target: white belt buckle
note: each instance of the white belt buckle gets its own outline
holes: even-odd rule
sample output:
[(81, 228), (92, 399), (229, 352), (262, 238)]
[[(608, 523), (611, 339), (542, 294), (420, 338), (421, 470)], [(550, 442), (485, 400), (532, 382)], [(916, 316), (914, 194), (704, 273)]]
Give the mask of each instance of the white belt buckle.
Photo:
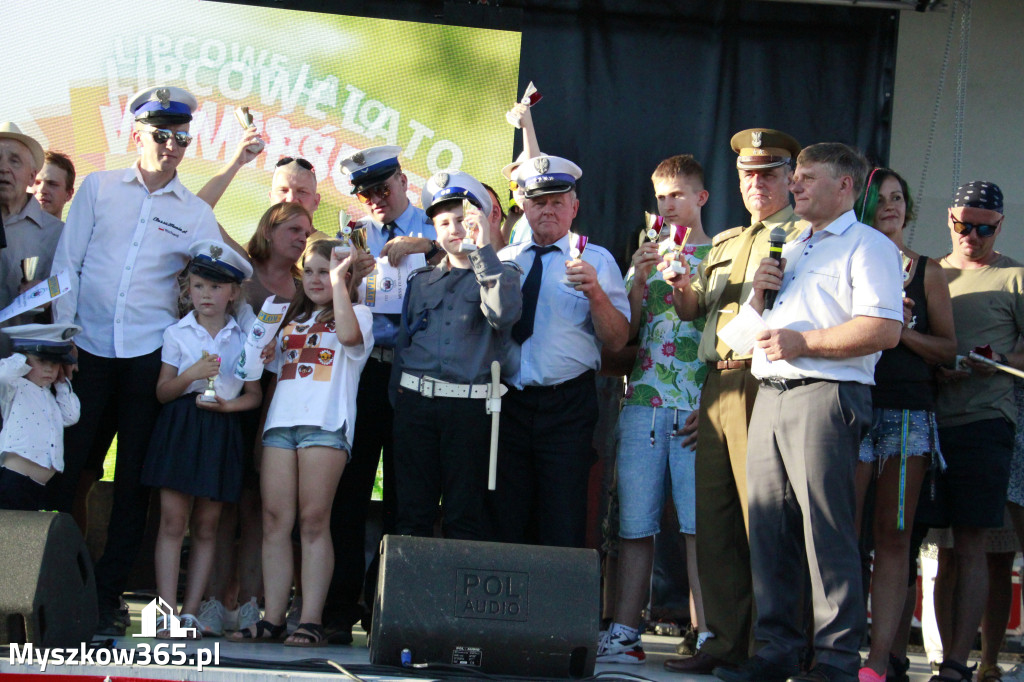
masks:
[(424, 377), (420, 379), (420, 387), (419, 391), (422, 397), (433, 398), (435, 381), (429, 378)]

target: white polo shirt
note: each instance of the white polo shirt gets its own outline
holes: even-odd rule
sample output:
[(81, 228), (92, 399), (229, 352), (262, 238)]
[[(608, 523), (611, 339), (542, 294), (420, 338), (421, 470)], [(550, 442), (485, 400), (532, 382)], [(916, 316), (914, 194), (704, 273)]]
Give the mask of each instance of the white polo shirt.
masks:
[[(815, 233), (809, 228), (784, 246), (782, 255), (787, 261), (782, 285), (773, 309), (764, 311), (763, 318), (770, 329), (786, 328), (801, 331), (835, 327), (860, 315), (902, 321), (902, 273), (900, 253), (894, 243), (879, 231), (856, 221), (853, 210), (843, 214), (829, 225)], [(874, 367), (881, 353), (841, 359), (802, 357), (789, 361), (768, 361), (763, 350), (755, 346), (751, 372), (758, 378), (776, 377), (785, 379), (818, 378), (874, 385)]]
[(75, 339), (76, 344), (91, 354), (109, 358), (129, 358), (148, 354), (161, 346), (164, 330), (177, 321), (178, 287), (176, 277), (189, 260), (189, 247), (196, 241), (221, 238), (211, 207), (182, 186), (177, 174), (169, 184), (151, 194), (145, 186), (137, 162), (129, 169), (95, 172), (86, 177), (73, 200), (64, 229), (57, 246), (51, 275), (67, 270), (71, 274), (72, 290), (54, 302), (55, 322), (62, 324), (78, 324), (83, 330)]

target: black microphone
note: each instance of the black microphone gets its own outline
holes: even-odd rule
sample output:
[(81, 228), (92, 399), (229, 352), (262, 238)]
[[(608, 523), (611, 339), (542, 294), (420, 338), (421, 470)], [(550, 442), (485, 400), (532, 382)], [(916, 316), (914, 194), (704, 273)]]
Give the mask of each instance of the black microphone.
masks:
[[(780, 227), (776, 227), (771, 232), (769, 236), (770, 247), (769, 250), (769, 257), (774, 259), (779, 262), (781, 268), (782, 252), (786, 237), (786, 231)], [(765, 290), (764, 295), (765, 309), (768, 310), (773, 308), (776, 298), (778, 294), (778, 290)]]

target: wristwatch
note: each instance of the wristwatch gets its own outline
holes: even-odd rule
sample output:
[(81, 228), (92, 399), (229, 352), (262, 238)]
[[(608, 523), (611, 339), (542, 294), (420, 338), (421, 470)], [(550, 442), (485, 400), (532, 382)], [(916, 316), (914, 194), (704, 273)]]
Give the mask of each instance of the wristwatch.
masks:
[(425, 255), (426, 260), (429, 261), (430, 260), (441, 251), (441, 248), (435, 240), (431, 240), (431, 248)]

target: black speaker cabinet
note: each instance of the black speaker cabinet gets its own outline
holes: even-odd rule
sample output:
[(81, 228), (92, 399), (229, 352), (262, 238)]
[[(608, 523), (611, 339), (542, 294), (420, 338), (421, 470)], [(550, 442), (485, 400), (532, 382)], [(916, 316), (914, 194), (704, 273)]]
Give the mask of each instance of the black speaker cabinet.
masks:
[(381, 562), (370, 637), (370, 659), (373, 664), (402, 665), (403, 649), (411, 663), (437, 663), (460, 666), (483, 673), (545, 677), (583, 677), (592, 675), (595, 664), (600, 612), (600, 571), (598, 554), (595, 550), (561, 548), (386, 535), (382, 540)]
[(80, 643), (90, 641), (97, 627), (97, 595), (92, 563), (79, 529), (70, 515), (45, 512), (0, 511), (0, 644), (29, 643), (45, 647), (77, 647)]

